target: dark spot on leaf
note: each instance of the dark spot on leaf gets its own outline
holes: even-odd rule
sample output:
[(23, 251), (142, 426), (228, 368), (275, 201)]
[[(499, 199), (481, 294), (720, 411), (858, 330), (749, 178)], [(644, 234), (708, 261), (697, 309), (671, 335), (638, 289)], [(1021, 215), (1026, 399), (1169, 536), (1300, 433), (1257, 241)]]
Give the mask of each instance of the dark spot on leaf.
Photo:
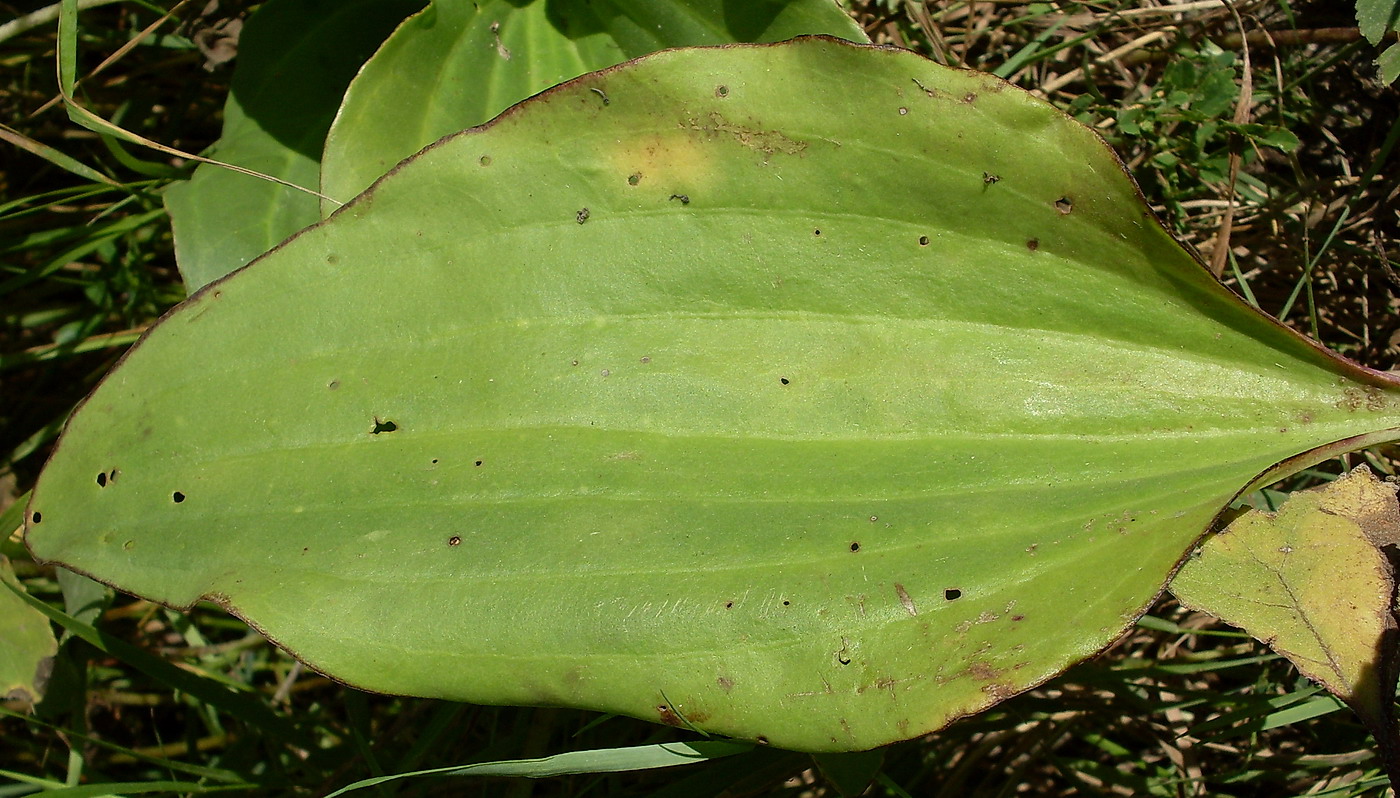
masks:
[(786, 606), (790, 606), (791, 604), (790, 600), (783, 599), (785, 600), (782, 601), (782, 605), (786, 607)]
[(842, 665), (848, 665), (852, 661), (844, 649), (838, 653), (837, 658), (838, 663)]
[(221, 298), (223, 294), (221, 290), (216, 290), (212, 292), (212, 297), (216, 299)]
[(38, 511), (34, 511), (31, 515), (31, 523), (36, 524), (40, 523), (42, 519), (42, 514)]
[(667, 725), (674, 726), (682, 726), (679, 716), (668, 706), (659, 704), (656, 708), (661, 722)]
[(1040, 245), (1040, 241), (1036, 238), (1032, 238), (1027, 240), (1026, 245), (1027, 249), (1031, 252), (1037, 251)]
[(1020, 614), (1011, 616), (1010, 621), (1016, 622), (1024, 620), (1025, 616)]
[(944, 590), (945, 600), (952, 601), (959, 599), (962, 595), (962, 590), (955, 588), (949, 588)]
[(175, 503), (182, 503), (186, 498), (185, 494), (179, 491), (172, 492), (172, 501)]
[(971, 92), (969, 92), (962, 97), (962, 102), (969, 104), (974, 103), (978, 98), (978, 94)]
[(721, 676), (716, 679), (718, 686), (726, 692), (731, 691), (734, 685), (733, 681), (730, 677)]
[(434, 465), (439, 463), (439, 459), (438, 458), (435, 458), (431, 459), (431, 464), (435, 464)]
[(326, 263), (330, 265), (334, 265), (338, 263), (339, 257), (335, 254), (329, 254), (326, 258)]
[(331, 380), (327, 385), (328, 390), (337, 390), (340, 386), (339, 380)]
[(725, 604), (725, 608), (727, 609), (731, 609), (734, 607), (734, 603), (731, 599), (731, 601), (727, 601)]
[(688, 205), (690, 201), (689, 195), (679, 194), (672, 194), (669, 199), (672, 200), (678, 200), (684, 205)]
[(860, 543), (854, 541), (850, 544), (849, 548), (851, 552), (859, 552), (861, 547)]
[(576, 212), (576, 222), (581, 225), (587, 222), (590, 217), (590, 213), (589, 208), (585, 207)]
[(786, 385), (790, 384), (790, 380), (788, 378), (784, 377), (780, 377), (780, 382), (781, 384)]
[(642, 178), (642, 173), (632, 173), (627, 179), (628, 185), (635, 186), (639, 184)]
[(479, 164), (483, 167), (487, 167), (491, 165), (492, 161), (491, 156), (487, 155), (482, 155), (479, 159)]
[(1054, 204), (1057, 211), (1062, 215), (1067, 215), (1073, 211), (1073, 203), (1072, 198), (1065, 196), (1056, 200)]
[(908, 107), (899, 107), (898, 110), (899, 115), (908, 115)]
[(919, 236), (918, 242), (920, 246), (928, 246), (930, 242), (930, 238), (925, 235)]
[(478, 467), (482, 466), (484, 461), (480, 459), (478, 459), (474, 461), (474, 465)]
[(820, 229), (814, 229), (813, 231), (813, 235), (817, 237), (821, 237), (821, 233)]
[(992, 185), (1000, 181), (1002, 178), (998, 175), (984, 171), (983, 174), (983, 179), (984, 185)]
[(642, 364), (646, 364), (651, 362), (651, 358), (648, 356), (644, 356), (639, 359)]
[(758, 735), (755, 739), (755, 742), (760, 745), (769, 745), (768, 737), (762, 735)]
[(383, 433), (390, 433), (395, 432), (398, 428), (396, 423), (390, 420), (382, 420), (378, 417), (374, 417), (374, 425), (370, 433), (376, 435)]
[(719, 98), (726, 98), (729, 94), (729, 90), (727, 86), (723, 85), (718, 85), (715, 89), (715, 96)]
[(107, 474), (104, 472), (99, 472), (96, 478), (96, 481), (99, 487), (106, 487), (108, 480)]
[(123, 550), (129, 551), (133, 549), (135, 544), (134, 540), (126, 540), (123, 544)]
[(576, 359), (571, 361), (571, 365), (575, 367), (579, 365), (579, 361)]
[(461, 537), (454, 535), (448, 539), (448, 545), (454, 547), (460, 545), (462, 541)]

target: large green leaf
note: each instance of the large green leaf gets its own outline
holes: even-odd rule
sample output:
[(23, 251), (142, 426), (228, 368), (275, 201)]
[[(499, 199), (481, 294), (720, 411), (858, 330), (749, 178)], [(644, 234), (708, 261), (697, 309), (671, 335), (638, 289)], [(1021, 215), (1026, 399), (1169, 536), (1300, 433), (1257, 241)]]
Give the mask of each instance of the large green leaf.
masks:
[(153, 329), (76, 413), (35, 489), (26, 531), (33, 552), (170, 605), (212, 597), (318, 668), (366, 689), (482, 702), (584, 706), (808, 750), (864, 749), (934, 729), (1038, 683), (1105, 646), (1134, 621), (1215, 516), (1243, 487), (1345, 448), (1398, 436), (1397, 387), (1385, 377), (1330, 355), (1239, 302), (1167, 235), (1103, 141), (1044, 103), (988, 75), (941, 68), (911, 53), (818, 38), (779, 45), (669, 51), (578, 79), (423, 152), (330, 219), (189, 300)]
[[(223, 134), (211, 157), (312, 189), (320, 183), (320, 159), (325, 137), (347, 85), (357, 70), (399, 22), (423, 6), (424, 0), (271, 0), (250, 18), (241, 36), (237, 69), (226, 105)], [(210, 165), (200, 165), (191, 180), (170, 187), (165, 199), (173, 223), (179, 268), (191, 291), (241, 266), (319, 218), (317, 198), (312, 194)]]
[[(484, 123), (518, 101), (579, 75), (669, 47), (748, 42), (774, 42), (804, 34), (830, 34), (853, 41), (868, 42), (860, 27), (831, 0), (535, 0), (438, 0), (397, 30), (353, 81), (326, 142), (321, 189), (327, 195), (344, 202), (362, 191), (401, 160), (442, 136)], [(326, 213), (337, 206), (324, 203)]]

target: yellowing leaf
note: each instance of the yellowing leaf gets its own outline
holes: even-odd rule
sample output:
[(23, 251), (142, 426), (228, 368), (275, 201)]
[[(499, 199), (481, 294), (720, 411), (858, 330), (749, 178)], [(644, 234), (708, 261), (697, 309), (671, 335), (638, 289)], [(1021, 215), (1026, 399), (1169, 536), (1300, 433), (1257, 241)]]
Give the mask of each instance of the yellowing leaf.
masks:
[(1392, 609), (1394, 586), (1390, 564), (1376, 545), (1395, 541), (1398, 514), (1394, 486), (1383, 483), (1362, 467), (1326, 486), (1294, 495), (1277, 514), (1249, 511), (1204, 544), (1173, 581), (1171, 590), (1184, 605), (1212, 614), (1261, 640), (1354, 709), (1383, 744), (1394, 734), (1390, 708), (1395, 689), (1395, 619)]
[(22, 706), (32, 705), (41, 699), (52, 667), (52, 660), (57, 651), (57, 643), (46, 618), (23, 601), (13, 591), (22, 590), (6, 558), (0, 556), (0, 598), (0, 700)]

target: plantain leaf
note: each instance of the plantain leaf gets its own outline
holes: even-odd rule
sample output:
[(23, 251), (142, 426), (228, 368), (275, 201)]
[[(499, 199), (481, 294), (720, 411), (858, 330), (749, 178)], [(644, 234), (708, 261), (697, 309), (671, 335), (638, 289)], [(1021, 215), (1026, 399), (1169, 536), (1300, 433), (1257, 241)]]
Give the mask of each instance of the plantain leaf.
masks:
[[(423, 6), (425, 0), (271, 0), (250, 18), (241, 36), (237, 69), (226, 105), (223, 132), (211, 157), (314, 189), (319, 183), (320, 157), (325, 137), (347, 85), (357, 70), (400, 21)], [(201, 165), (188, 182), (175, 184), (167, 191), (166, 202), (174, 230), (178, 264), (188, 289), (192, 291), (241, 266), (319, 218), (317, 198), (312, 194), (210, 165)]]
[(1240, 302), (1164, 232), (1105, 143), (1048, 105), (991, 76), (940, 67), (910, 52), (811, 38), (785, 44), (668, 51), (570, 82), (424, 151), (331, 218), (190, 299), (155, 326), (75, 414), (34, 490), (25, 526), (33, 553), (172, 606), (211, 597), (314, 666), (365, 689), (481, 702), (581, 706), (811, 751), (856, 750), (922, 734), (1042, 682), (1100, 649), (1132, 625), (1212, 520), (1240, 491), (1347, 449), (1400, 436), (1400, 395), (1391, 379), (1329, 354)]
[[(510, 106), (549, 87), (582, 74), (669, 47), (746, 42), (775, 42), (802, 34), (830, 34), (853, 41), (868, 42), (861, 28), (831, 0), (494, 0), (437, 0), (395, 32), (352, 82), (325, 144), (322, 192), (342, 202), (353, 197), (404, 158), (445, 135), (486, 122)], [(323, 202), (327, 214), (338, 206)]]
[(41, 700), (48, 682), (57, 648), (57, 643), (47, 618), (26, 604), (15, 592), (23, 590), (7, 558), (0, 556), (0, 701), (26, 707), (31, 706)]
[(1397, 739), (1393, 711), (1397, 675), (1396, 620), (1393, 611), (1395, 587), (1391, 564), (1379, 547), (1400, 543), (1400, 510), (1396, 503), (1396, 486), (1382, 483), (1363, 466), (1320, 488), (1292, 495), (1277, 514), (1249, 511), (1208, 540), (1172, 581), (1171, 589), (1184, 606), (1210, 613), (1258, 638), (1353, 709), (1380, 742), (1389, 768), (1396, 768)]

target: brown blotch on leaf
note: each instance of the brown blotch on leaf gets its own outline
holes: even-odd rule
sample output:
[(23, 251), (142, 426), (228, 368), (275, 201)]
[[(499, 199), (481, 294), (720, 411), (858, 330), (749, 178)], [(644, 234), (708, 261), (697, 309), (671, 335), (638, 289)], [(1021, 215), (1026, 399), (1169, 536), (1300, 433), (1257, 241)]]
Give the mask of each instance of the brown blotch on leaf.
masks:
[(657, 710), (660, 722), (666, 725), (679, 727), (684, 725), (679, 715), (670, 707), (666, 705), (657, 705)]
[(968, 673), (974, 678), (980, 681), (989, 681), (997, 678), (1001, 675), (1001, 671), (985, 661), (978, 661), (969, 666)]
[(1027, 240), (1026, 245), (1027, 249), (1031, 252), (1035, 252), (1039, 249), (1040, 243), (1038, 238), (1032, 238)]

